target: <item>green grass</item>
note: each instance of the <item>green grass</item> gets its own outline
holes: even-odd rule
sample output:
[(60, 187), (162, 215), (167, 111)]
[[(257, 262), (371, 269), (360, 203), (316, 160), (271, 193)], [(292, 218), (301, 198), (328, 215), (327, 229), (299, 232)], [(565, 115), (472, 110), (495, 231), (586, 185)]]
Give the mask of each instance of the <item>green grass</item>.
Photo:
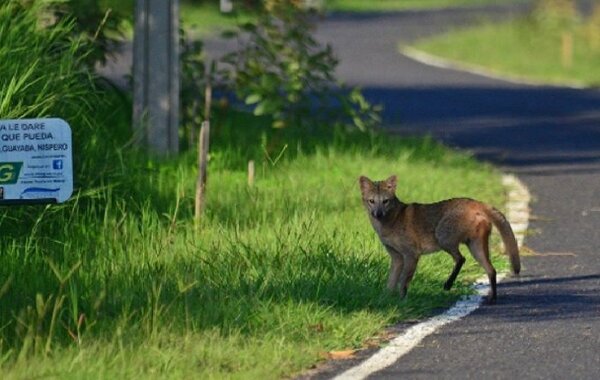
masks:
[(573, 46), (572, 67), (565, 67), (561, 61), (562, 31), (557, 28), (551, 28), (536, 24), (527, 19), (498, 24), (487, 24), (456, 31), (416, 43), (417, 48), (432, 54), (458, 61), (485, 67), (502, 74), (508, 74), (550, 83), (576, 83), (595, 86), (600, 84), (600, 46), (595, 47), (590, 39), (589, 28), (584, 25), (573, 28)]
[[(1, 243), (0, 278), (9, 280), (0, 300), (1, 378), (15, 378), (45, 376), (100, 378), (164, 377), (175, 378), (278, 378), (291, 375), (319, 361), (321, 352), (357, 346), (392, 322), (425, 317), (469, 292), (468, 283), (483, 272), (470, 258), (455, 289), (446, 293), (441, 287), (453, 264), (446, 254), (428, 256), (421, 262), (407, 300), (402, 302), (384, 290), (389, 258), (375, 237), (360, 203), (357, 177), (363, 173), (378, 179), (395, 172), (399, 177), (399, 196), (406, 201), (427, 202), (455, 196), (472, 196), (502, 207), (503, 191), (495, 171), (427, 140), (394, 138), (377, 135), (344, 136), (329, 144), (313, 143), (306, 138), (307, 153), (292, 145), (275, 166), (264, 156), (255, 158), (258, 163), (256, 183), (251, 189), (246, 183), (245, 158), (236, 145), (223, 148), (216, 133), (210, 168), (207, 206), (200, 232), (195, 230), (192, 219), (195, 174), (193, 154), (160, 164), (124, 156), (104, 188), (81, 189), (72, 201), (62, 206), (25, 210), (7, 209), (0, 214)], [(222, 133), (242, 119), (224, 115), (219, 125)]]
[[(467, 254), (468, 262), (451, 293), (441, 288), (453, 265), (448, 254), (426, 256), (420, 264), (405, 302), (384, 290), (389, 262), (361, 206), (357, 180), (362, 173), (376, 179), (395, 173), (399, 179), (399, 196), (405, 201), (428, 202), (456, 196), (471, 196), (501, 207), (505, 196), (496, 170), (425, 139), (323, 129), (308, 135), (263, 127), (270, 122), (228, 109), (216, 109), (212, 126), (207, 205), (199, 230), (192, 221), (196, 153), (188, 152), (175, 159), (160, 161), (125, 148), (131, 131), (129, 118), (130, 102), (126, 97), (98, 87), (81, 62), (86, 50), (71, 38), (69, 24), (44, 29), (37, 26), (35, 12), (0, 5), (0, 64), (5, 74), (0, 82), (3, 116), (62, 116), (70, 122), (75, 135), (76, 189), (72, 200), (62, 205), (1, 208), (0, 218), (0, 379), (45, 378), (279, 378), (289, 376), (319, 362), (322, 352), (359, 346), (390, 323), (429, 316), (470, 291), (468, 283), (483, 272)], [(246, 184), (246, 165), (251, 158), (258, 165), (255, 186)], [(506, 267), (505, 260), (494, 257), (498, 268)], [(29, 57), (43, 53), (33, 66)]]
[(184, 27), (189, 31), (200, 36), (205, 36), (214, 35), (226, 30), (234, 28), (238, 25), (255, 19), (251, 12), (243, 10), (236, 10), (231, 14), (224, 14), (219, 11), (218, 2), (213, 4), (192, 4), (185, 2), (181, 2), (180, 9), (181, 19)]
[[(457, 7), (462, 7), (486, 5), (497, 4), (497, 1), (489, 0), (376, 0), (372, 1), (356, 0), (330, 0), (325, 2), (327, 10), (358, 12), (381, 12), (386, 11), (409, 10)], [(509, 0), (504, 3), (524, 1), (522, 0)]]

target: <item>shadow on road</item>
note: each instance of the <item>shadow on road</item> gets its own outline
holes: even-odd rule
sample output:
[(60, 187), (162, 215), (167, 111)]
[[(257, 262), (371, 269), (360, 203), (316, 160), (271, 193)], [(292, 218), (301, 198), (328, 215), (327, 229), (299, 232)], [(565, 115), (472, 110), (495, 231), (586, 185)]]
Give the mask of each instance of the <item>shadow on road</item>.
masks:
[(600, 274), (592, 274), (590, 275), (586, 275), (565, 277), (543, 278), (534, 279), (530, 280), (522, 280), (516, 281), (504, 282), (499, 286), (503, 288), (526, 287), (526, 286), (544, 284), (552, 284), (571, 283), (581, 281), (595, 280), (600, 281)]
[(567, 276), (544, 278), (537, 278), (529, 280), (509, 280), (499, 284), (499, 296), (497, 305), (482, 308), (480, 312), (474, 314), (481, 314), (488, 318), (505, 321), (535, 323), (545, 321), (575, 319), (600, 319), (600, 294), (596, 290), (600, 282), (600, 274), (588, 274), (590, 275)]
[(384, 123), (392, 129), (401, 133), (429, 134), (452, 146), (469, 149), (478, 157), (520, 172), (543, 175), (563, 170), (597, 172), (598, 166), (592, 168), (587, 165), (600, 162), (600, 90), (579, 90), (551, 87), (518, 86), (508, 87), (429, 86), (425, 87), (409, 87), (365, 88), (365, 94), (372, 102), (384, 104)]

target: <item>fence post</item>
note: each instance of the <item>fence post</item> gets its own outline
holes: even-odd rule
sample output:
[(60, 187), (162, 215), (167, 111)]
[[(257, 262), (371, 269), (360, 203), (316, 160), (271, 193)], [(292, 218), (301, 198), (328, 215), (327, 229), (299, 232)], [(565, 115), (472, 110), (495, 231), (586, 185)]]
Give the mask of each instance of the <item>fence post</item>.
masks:
[(195, 207), (195, 212), (194, 216), (196, 224), (198, 227), (204, 205), (207, 179), (207, 163), (209, 147), (210, 121), (204, 121), (201, 127), (199, 136), (198, 157), (198, 172), (196, 184)]
[(249, 187), (253, 187), (254, 186), (255, 178), (255, 165), (253, 160), (250, 160), (248, 163), (248, 185)]
[(561, 63), (564, 68), (568, 68), (572, 67), (573, 63), (573, 34), (570, 32), (564, 32), (561, 37)]

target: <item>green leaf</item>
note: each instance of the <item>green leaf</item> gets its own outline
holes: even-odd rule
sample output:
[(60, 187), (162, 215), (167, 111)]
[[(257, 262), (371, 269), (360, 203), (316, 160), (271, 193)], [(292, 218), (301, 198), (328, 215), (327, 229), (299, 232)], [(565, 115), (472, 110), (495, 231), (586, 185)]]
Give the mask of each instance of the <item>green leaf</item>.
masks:
[(265, 114), (266, 112), (266, 103), (268, 102), (260, 102), (255, 108), (253, 112), (254, 115), (256, 116), (260, 116)]
[(254, 110), (254, 115), (259, 116), (272, 114), (278, 111), (282, 105), (282, 102), (278, 99), (273, 98), (271, 99), (266, 99), (257, 104), (256, 108)]
[(245, 102), (248, 105), (257, 103), (261, 101), (262, 100), (262, 96), (260, 94), (254, 93), (246, 97)]

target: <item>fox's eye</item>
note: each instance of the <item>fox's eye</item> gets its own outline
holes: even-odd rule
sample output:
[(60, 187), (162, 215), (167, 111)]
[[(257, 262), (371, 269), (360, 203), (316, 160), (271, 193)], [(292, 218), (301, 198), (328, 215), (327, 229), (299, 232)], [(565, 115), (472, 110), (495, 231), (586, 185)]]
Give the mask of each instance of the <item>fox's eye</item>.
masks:
[(368, 202), (372, 204), (376, 203), (375, 202), (375, 200), (373, 199), (369, 199)]
[(389, 201), (389, 199), (385, 199), (381, 202), (384, 204), (387, 204)]

